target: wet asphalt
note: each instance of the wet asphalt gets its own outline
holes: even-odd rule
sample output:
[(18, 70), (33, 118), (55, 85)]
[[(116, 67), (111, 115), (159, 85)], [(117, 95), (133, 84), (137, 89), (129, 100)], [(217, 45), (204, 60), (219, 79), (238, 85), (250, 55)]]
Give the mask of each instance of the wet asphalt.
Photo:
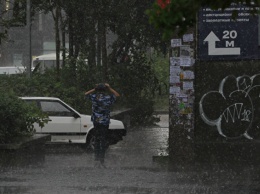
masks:
[(126, 137), (120, 142), (112, 146), (107, 150), (105, 162), (105, 168), (95, 167), (93, 153), (75, 145), (47, 145), (43, 149), (24, 152), (19, 155), (15, 154), (8, 155), (6, 161), (1, 163), (0, 174), (0, 193), (21, 194), (100, 194), (137, 194), (180, 194), (229, 193), (239, 194), (250, 193), (260, 193), (260, 188), (259, 179), (260, 171), (258, 165), (253, 164), (235, 165), (209, 164), (205, 163), (188, 169), (184, 165), (180, 168), (169, 168), (170, 163), (167, 158), (168, 136), (169, 128), (168, 115), (161, 115), (161, 120), (158, 126), (143, 128), (135, 128), (129, 129)]

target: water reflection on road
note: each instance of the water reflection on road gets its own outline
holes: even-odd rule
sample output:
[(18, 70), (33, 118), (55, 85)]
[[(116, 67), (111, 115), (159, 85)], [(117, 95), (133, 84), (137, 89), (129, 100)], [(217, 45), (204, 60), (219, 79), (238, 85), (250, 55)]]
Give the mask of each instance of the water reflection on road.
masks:
[(153, 160), (154, 156), (163, 155), (167, 152), (168, 138), (168, 116), (163, 116), (159, 126), (151, 128), (136, 128), (129, 130), (127, 135), (124, 140), (109, 148), (106, 155), (106, 169), (94, 168), (93, 158), (93, 154), (75, 145), (63, 146), (46, 146), (44, 150), (25, 152), (19, 156), (11, 155), (11, 157), (6, 155), (6, 163), (1, 162), (0, 175), (0, 193), (31, 193), (35, 194), (58, 193), (85, 193), (109, 193), (156, 193), (182, 193), (235, 193), (259, 193), (259, 169), (254, 165), (248, 165), (240, 166), (235, 164), (228, 166), (220, 164), (209, 164), (205, 163), (201, 165), (178, 168), (172, 171), (168, 171), (167, 160), (163, 157), (159, 158), (160, 163)]

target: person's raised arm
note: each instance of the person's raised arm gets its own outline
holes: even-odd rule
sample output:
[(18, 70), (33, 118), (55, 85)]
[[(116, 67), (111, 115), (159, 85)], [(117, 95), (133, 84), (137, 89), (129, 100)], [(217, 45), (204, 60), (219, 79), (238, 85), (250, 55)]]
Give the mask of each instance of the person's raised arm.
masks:
[(115, 95), (117, 97), (119, 97), (121, 95), (116, 91), (107, 83), (105, 83), (105, 84), (109, 91)]
[(92, 89), (86, 92), (85, 91), (85, 95), (87, 95), (95, 91), (95, 89)]

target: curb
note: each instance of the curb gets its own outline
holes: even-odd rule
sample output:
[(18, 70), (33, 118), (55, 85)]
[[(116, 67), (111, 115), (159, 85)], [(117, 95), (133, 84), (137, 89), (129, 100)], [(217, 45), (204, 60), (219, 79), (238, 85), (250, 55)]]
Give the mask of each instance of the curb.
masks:
[(50, 141), (51, 140), (51, 136), (50, 135), (42, 134), (36, 134), (31, 137), (21, 138), (21, 140), (15, 143), (5, 144), (0, 144), (0, 151), (3, 150), (16, 150), (31, 146), (40, 145), (44, 145), (46, 141)]

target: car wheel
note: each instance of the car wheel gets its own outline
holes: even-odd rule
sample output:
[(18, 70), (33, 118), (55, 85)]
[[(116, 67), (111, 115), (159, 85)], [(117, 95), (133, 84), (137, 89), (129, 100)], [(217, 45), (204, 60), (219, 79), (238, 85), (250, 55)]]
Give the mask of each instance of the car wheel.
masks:
[(88, 137), (87, 135), (86, 144), (82, 147), (88, 151), (94, 151), (94, 149), (95, 137), (93, 132), (89, 132)]
[(88, 145), (88, 148), (93, 151), (94, 151), (95, 145), (95, 139), (96, 137), (92, 134), (90, 134)]

